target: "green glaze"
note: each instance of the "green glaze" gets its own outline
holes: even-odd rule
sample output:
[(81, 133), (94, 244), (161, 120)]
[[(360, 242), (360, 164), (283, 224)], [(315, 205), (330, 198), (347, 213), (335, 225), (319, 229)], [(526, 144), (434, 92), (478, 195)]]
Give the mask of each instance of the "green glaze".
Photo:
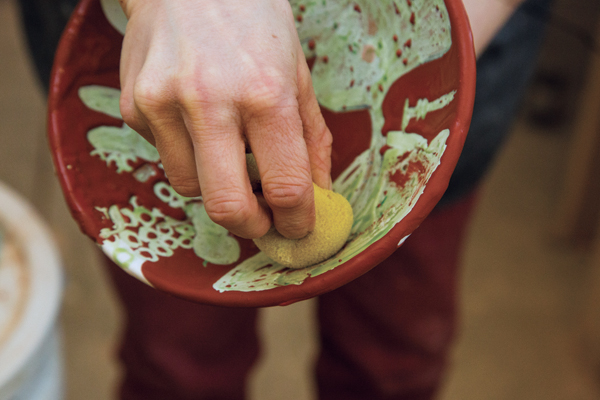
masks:
[(407, 127), (411, 119), (416, 118), (417, 120), (424, 119), (429, 112), (441, 109), (448, 105), (454, 98), (456, 91), (453, 91), (431, 102), (427, 99), (419, 99), (414, 107), (410, 107), (408, 99), (405, 102), (403, 115), (402, 130), (404, 131)]
[[(123, 123), (123, 127), (101, 126), (88, 131), (87, 139), (94, 148), (91, 155), (97, 155), (110, 166), (114, 162), (118, 173), (125, 172), (130, 172), (134, 169), (128, 162), (135, 162), (139, 159), (151, 162), (157, 162), (160, 158), (156, 149), (127, 125)], [(78, 90), (78, 94), (83, 103), (92, 110), (106, 114), (115, 118), (122, 119), (119, 107), (120, 90), (103, 86), (91, 85), (82, 87)]]
[(117, 168), (117, 173), (126, 172), (132, 172), (133, 168), (130, 163), (138, 161), (140, 159), (151, 162), (155, 162), (159, 161), (160, 157), (155, 147), (148, 142), (127, 125), (123, 124), (121, 128), (109, 126), (100, 126), (89, 131), (87, 136), (88, 140), (94, 148), (90, 155), (97, 155), (109, 165), (114, 162)]
[(78, 93), (79, 97), (87, 107), (95, 111), (103, 113), (118, 119), (122, 119), (119, 103), (121, 90), (113, 88), (95, 85), (90, 85), (79, 88)]
[(307, 278), (311, 276), (310, 273), (311, 267), (302, 269), (288, 269), (281, 265), (274, 262), (262, 252), (260, 252), (255, 255), (245, 260), (218, 280), (213, 286), (217, 290), (222, 291), (245, 291), (245, 292), (271, 289), (276, 287), (285, 286), (292, 284), (300, 284)]
[(184, 209), (187, 204), (193, 200), (201, 200), (201, 197), (191, 198), (183, 196), (178, 193), (166, 182), (158, 182), (153, 186), (153, 190), (155, 194), (159, 199), (173, 208), (180, 209)]
[[(138, 204), (136, 195), (131, 198), (129, 207), (120, 208), (115, 205), (105, 208), (96, 208), (102, 213), (104, 218), (110, 219), (113, 224), (112, 228), (103, 228), (100, 233), (103, 249), (111, 256), (119, 255), (116, 262), (125, 269), (138, 269), (141, 274), (141, 264), (146, 261), (156, 261), (161, 257), (170, 257), (177, 248), (193, 249), (197, 256), (210, 263), (221, 265), (235, 263), (240, 257), (240, 246), (236, 239), (230, 236), (226, 229), (216, 224), (208, 217), (200, 198), (186, 198), (177, 194), (172, 188), (163, 182), (155, 184), (155, 193), (163, 193), (161, 200), (175, 208), (182, 208), (186, 215), (186, 220), (178, 220), (165, 215), (155, 207), (151, 210)], [(163, 196), (167, 186), (172, 191), (170, 196)]]
[(153, 177), (157, 175), (156, 171), (151, 164), (145, 164), (133, 171), (133, 175), (135, 179), (142, 183), (146, 182)]
[(236, 239), (230, 236), (228, 231), (223, 227), (213, 222), (208, 216), (202, 203), (192, 203), (185, 207), (186, 214), (190, 217), (196, 233), (193, 240), (193, 248), (196, 255), (208, 262), (219, 265), (232, 264), (236, 262), (240, 256), (240, 246)]
[[(291, 4), (294, 11), (303, 17), (296, 20), (296, 26), (307, 57), (317, 56), (312, 71), (312, 81), (320, 104), (334, 111), (342, 111), (359, 108), (379, 108), (389, 88), (398, 78), (420, 65), (444, 55), (451, 46), (450, 21), (443, 0), (412, 0), (411, 5), (406, 1), (341, 0), (328, 2), (293, 0)], [(312, 50), (307, 45), (312, 42), (316, 44)], [(414, 25), (410, 20), (414, 12)]]
[(130, 201), (130, 206), (121, 208), (115, 205), (105, 208), (98, 207), (97, 210), (103, 214), (104, 218), (110, 219), (113, 224), (112, 228), (105, 228), (100, 231), (100, 238), (104, 239), (101, 246), (106, 254), (110, 256), (118, 265), (143, 279), (141, 268), (143, 263), (147, 261), (156, 261), (161, 257), (170, 257), (175, 249), (182, 248), (189, 249), (193, 246), (192, 242), (195, 232), (192, 224), (188, 221), (179, 221), (166, 215), (156, 208), (150, 209), (138, 204), (137, 196), (133, 196)]

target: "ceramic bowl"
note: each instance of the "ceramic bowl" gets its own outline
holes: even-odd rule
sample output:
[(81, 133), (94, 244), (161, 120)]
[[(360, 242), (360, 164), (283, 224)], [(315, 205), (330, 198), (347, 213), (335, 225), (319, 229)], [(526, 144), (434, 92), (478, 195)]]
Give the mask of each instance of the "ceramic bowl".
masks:
[(100, 245), (104, 253), (129, 273), (153, 287), (200, 303), (231, 306), (264, 306), (288, 304), (333, 290), (364, 274), (394, 252), (417, 227), (441, 198), (461, 151), (471, 118), (475, 85), (475, 60), (469, 24), (461, 0), (331, 1), (324, 3), (291, 1), (303, 47), (312, 69), (313, 82), (326, 122), (334, 136), (332, 160), (334, 188), (351, 202), (355, 216), (351, 237), (339, 254), (319, 264), (299, 270), (288, 270), (265, 257), (251, 241), (234, 237), (207, 218), (201, 199), (180, 197), (168, 184), (157, 151), (123, 123), (119, 111), (119, 63), (122, 35), (107, 21), (97, 0), (83, 0), (76, 10), (59, 45), (53, 73), (49, 101), (49, 136), (55, 164), (68, 205), (82, 230)]

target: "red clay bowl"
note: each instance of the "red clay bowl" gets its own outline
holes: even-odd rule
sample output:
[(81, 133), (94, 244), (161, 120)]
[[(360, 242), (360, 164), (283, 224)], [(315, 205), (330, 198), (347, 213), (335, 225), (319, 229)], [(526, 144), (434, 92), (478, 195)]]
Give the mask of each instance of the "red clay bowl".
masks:
[(55, 164), (68, 205), (82, 230), (101, 246), (106, 254), (130, 274), (160, 290), (205, 304), (254, 307), (288, 304), (331, 291), (364, 274), (394, 252), (422, 222), (442, 196), (461, 151), (471, 118), (475, 86), (475, 59), (468, 19), (460, 0), (398, 0), (394, 2), (352, 1), (329, 2), (326, 10), (291, 4), (298, 17), (297, 28), (311, 64), (315, 89), (327, 123), (334, 136), (333, 163), (334, 188), (345, 195), (353, 205), (355, 218), (352, 237), (340, 253), (323, 263), (300, 270), (288, 270), (267, 260), (251, 241), (233, 237), (207, 219), (200, 199), (181, 198), (170, 188), (155, 151), (123, 125), (118, 109), (119, 63), (122, 35), (108, 23), (97, 0), (83, 0), (75, 11), (60, 43), (53, 72), (49, 100), (49, 135)]

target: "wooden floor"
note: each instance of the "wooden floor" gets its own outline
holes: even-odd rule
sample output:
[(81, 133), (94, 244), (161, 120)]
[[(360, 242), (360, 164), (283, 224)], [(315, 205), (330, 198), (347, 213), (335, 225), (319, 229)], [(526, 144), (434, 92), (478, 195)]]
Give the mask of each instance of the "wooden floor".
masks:
[[(551, 227), (562, 177), (561, 158), (569, 142), (568, 130), (547, 133), (520, 120), (481, 192), (481, 202), (471, 230), (463, 267), (461, 329), (448, 378), (441, 396), (442, 400), (591, 400), (600, 398), (599, 377), (582, 338), (580, 319), (582, 310), (587, 308), (585, 290), (590, 271), (587, 262), (588, 253), (556, 242), (548, 232)], [(110, 400), (120, 372), (114, 357), (120, 324), (119, 307), (98, 261), (98, 253), (90, 241), (81, 235), (68, 213), (52, 169), (45, 136), (45, 102), (33, 76), (19, 27), (14, 0), (0, 0), (0, 180), (13, 187), (36, 207), (54, 231), (63, 256), (67, 280), (61, 319), (64, 336), (68, 400)], [(264, 310), (261, 319), (265, 353), (253, 376), (249, 389), (252, 400), (314, 400), (309, 364), (316, 350), (316, 329), (313, 316), (314, 302), (308, 301), (288, 307)]]

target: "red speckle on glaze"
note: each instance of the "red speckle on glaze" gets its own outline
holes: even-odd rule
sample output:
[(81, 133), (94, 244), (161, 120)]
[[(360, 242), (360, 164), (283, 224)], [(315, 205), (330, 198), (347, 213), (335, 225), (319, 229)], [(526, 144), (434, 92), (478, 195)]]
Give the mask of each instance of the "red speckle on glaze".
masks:
[(413, 25), (415, 25), (415, 14), (416, 13), (412, 12), (410, 18), (410, 23)]
[(398, 58), (402, 56), (402, 51), (401, 49), (397, 49), (396, 51), (396, 55)]
[(308, 43), (308, 47), (310, 50), (314, 50), (316, 46), (316, 43), (314, 39), (310, 39)]
[(358, 12), (359, 13), (363, 12), (362, 11), (359, 5), (357, 3), (354, 7), (354, 11)]
[(425, 171), (425, 167), (421, 161), (410, 161), (405, 171), (398, 170), (394, 173), (390, 175), (390, 181), (393, 182), (400, 187), (404, 187), (410, 179), (412, 175), (416, 173), (420, 175)]

